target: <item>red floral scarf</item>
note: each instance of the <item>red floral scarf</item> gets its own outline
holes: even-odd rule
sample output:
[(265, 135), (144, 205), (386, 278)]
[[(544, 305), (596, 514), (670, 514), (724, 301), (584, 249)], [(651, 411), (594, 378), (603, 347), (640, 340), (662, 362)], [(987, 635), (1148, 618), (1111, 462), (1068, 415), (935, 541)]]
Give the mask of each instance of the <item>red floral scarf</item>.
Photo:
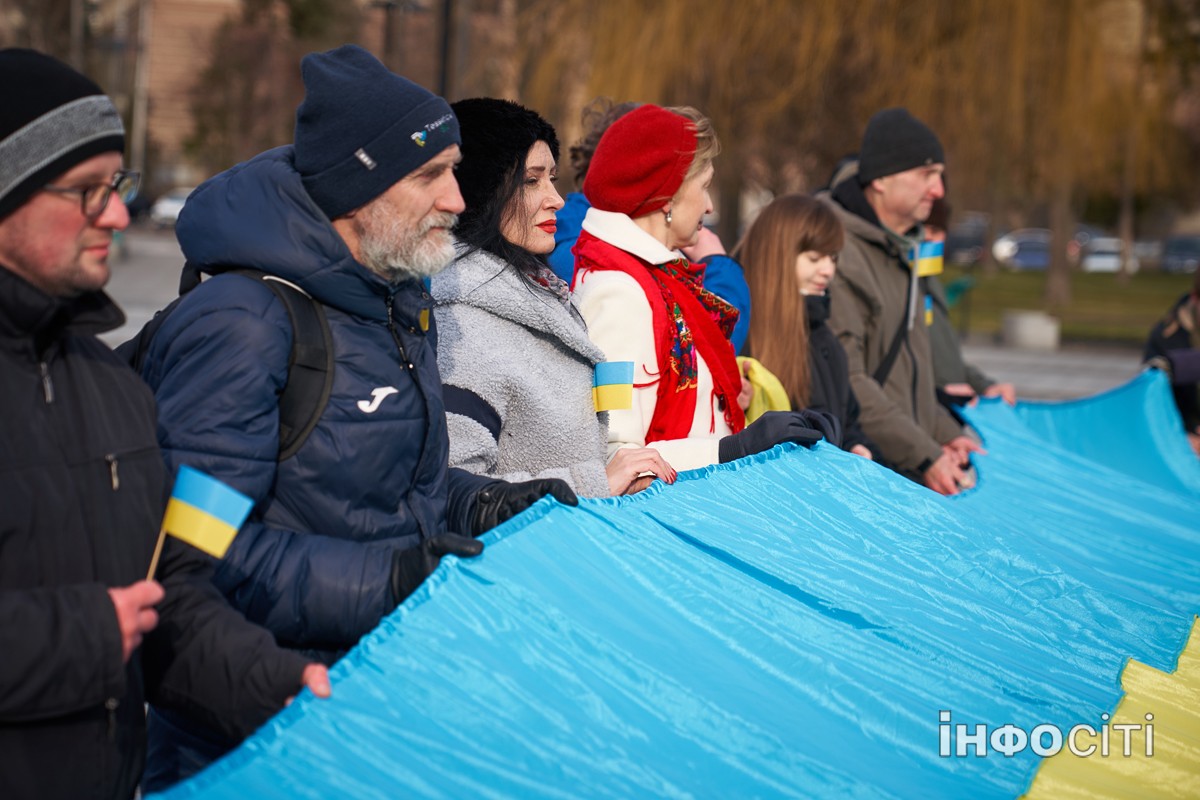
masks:
[[(702, 287), (704, 265), (692, 263), (683, 258), (664, 264), (653, 265), (583, 231), (574, 249), (577, 259), (576, 277), (580, 269), (620, 271), (635, 278), (651, 305), (658, 360), (657, 403), (646, 437), (647, 442), (687, 438), (690, 434), (697, 402), (697, 352), (712, 372), (715, 393), (719, 398), (725, 421), (734, 433), (745, 428), (744, 413), (737, 402), (741, 387), (741, 376), (729, 338), (738, 317), (736, 308)], [(710, 432), (716, 428), (714, 419)]]

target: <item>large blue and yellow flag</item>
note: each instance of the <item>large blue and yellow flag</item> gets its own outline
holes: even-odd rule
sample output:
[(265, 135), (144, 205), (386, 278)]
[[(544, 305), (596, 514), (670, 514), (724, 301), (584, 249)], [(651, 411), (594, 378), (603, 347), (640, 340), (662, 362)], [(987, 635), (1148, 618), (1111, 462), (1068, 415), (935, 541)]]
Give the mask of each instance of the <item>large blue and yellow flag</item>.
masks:
[(216, 479), (185, 465), (180, 468), (162, 525), (164, 531), (217, 558), (222, 558), (254, 505), (253, 500)]
[[(333, 668), (336, 702), (303, 696), (229, 755), (163, 796), (172, 800), (240, 800), (245, 797), (696, 798), (940, 798), (1097, 797), (1195, 799), (1200, 780), (1199, 652), (1184, 652), (1200, 609), (1200, 464), (1185, 439), (1166, 376), (1154, 370), (1102, 396), (1064, 403), (1010, 405), (991, 398), (963, 411), (989, 451), (976, 459), (978, 486), (955, 497), (941, 497), (875, 463), (822, 442), (809, 449), (788, 445), (735, 462), (689, 471), (631, 497), (583, 498), (575, 508), (546, 499), (486, 534), (482, 556), (444, 560), (429, 579)], [(1121, 419), (1120, 436), (1096, 436)]]

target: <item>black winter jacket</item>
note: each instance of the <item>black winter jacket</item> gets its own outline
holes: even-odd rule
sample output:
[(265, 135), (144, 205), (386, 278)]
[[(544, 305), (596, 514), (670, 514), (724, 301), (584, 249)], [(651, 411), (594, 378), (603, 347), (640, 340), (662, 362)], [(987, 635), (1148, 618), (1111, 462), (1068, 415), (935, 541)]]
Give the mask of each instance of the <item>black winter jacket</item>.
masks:
[(877, 448), (862, 430), (859, 421), (859, 406), (850, 384), (847, 356), (836, 336), (827, 324), (830, 312), (829, 294), (805, 296), (805, 312), (809, 330), (810, 408), (829, 412), (837, 417), (842, 424), (843, 436), (842, 448), (848, 451), (860, 444), (868, 448), (876, 460), (880, 457)]
[[(1145, 345), (1143, 357), (1147, 359), (1156, 356), (1169, 357), (1200, 348), (1200, 333), (1190, 299), (1190, 293), (1182, 296), (1163, 319), (1154, 326)], [(1182, 370), (1176, 364), (1172, 389), (1175, 401), (1187, 431), (1197, 431), (1200, 427), (1200, 383), (1186, 382), (1192, 378), (1194, 370)]]
[(0, 266), (0, 798), (107, 798), (132, 796), (142, 769), (145, 751), (143, 702), (148, 699), (198, 715), (231, 736), (243, 737), (268, 718), (299, 685), (305, 661), (276, 647), (268, 633), (250, 625), (227, 605), (212, 585), (209, 558), (172, 539), (158, 574), (166, 592), (158, 627), (123, 665), (121, 634), (107, 587), (124, 587), (145, 577), (161, 521), (168, 479), (156, 442), (154, 401), (146, 387), (94, 334), (120, 325), (124, 316), (105, 294), (98, 292), (70, 300), (53, 299), (7, 269)]

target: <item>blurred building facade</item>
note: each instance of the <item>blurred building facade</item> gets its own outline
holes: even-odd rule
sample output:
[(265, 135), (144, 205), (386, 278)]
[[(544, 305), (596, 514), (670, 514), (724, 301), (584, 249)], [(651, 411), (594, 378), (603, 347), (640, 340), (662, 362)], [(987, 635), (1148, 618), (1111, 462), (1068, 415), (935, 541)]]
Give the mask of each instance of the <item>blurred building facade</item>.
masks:
[[(245, 0), (0, 0), (0, 46), (28, 46), (52, 53), (92, 76), (114, 99), (128, 123), (130, 164), (146, 172), (145, 190), (155, 195), (173, 186), (193, 185), (208, 176), (213, 166), (196, 155), (204, 149), (203, 139), (186, 146), (196, 133), (195, 97), (206, 69), (219, 54), (214, 41), (225, 22), (238, 23), (246, 9)], [(442, 57), (443, 48), (457, 49), (454, 44), (470, 28), (488, 31), (486, 19), (495, 15), (503, 0), (349, 0), (325, 4), (326, 12), (339, 17), (335, 29), (349, 33), (316, 38), (309, 47), (300, 43), (294, 58), (285, 59), (278, 68), (294, 70), (292, 75), (262, 75), (257, 77), (264, 85), (298, 83), (298, 57), (306, 50), (329, 48), (348, 40), (361, 44), (398, 72), (434, 90), (444, 89), (463, 65)], [(291, 5), (286, 0), (258, 3), (280, 19), (285, 30)], [(292, 97), (286, 103), (294, 110)]]

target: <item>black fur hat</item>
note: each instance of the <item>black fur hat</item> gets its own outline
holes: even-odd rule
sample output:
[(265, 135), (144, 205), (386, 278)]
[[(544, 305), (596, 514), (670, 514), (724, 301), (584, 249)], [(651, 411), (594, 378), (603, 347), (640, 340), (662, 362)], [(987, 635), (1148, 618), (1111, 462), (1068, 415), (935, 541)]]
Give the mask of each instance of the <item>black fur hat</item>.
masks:
[(559, 156), (559, 143), (553, 126), (535, 112), (511, 101), (492, 98), (475, 98), (454, 102), (451, 107), (458, 119), (462, 142), (463, 159), (456, 174), (466, 207), (462, 218), (466, 220), (486, 207), (514, 171), (523, 169), (530, 148), (538, 141), (546, 141), (556, 162)]

